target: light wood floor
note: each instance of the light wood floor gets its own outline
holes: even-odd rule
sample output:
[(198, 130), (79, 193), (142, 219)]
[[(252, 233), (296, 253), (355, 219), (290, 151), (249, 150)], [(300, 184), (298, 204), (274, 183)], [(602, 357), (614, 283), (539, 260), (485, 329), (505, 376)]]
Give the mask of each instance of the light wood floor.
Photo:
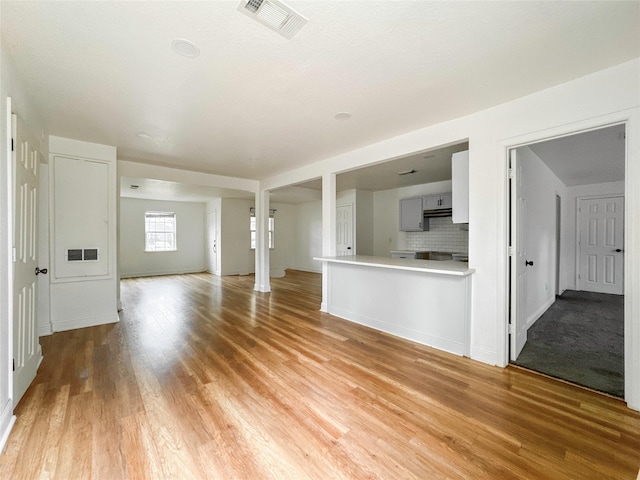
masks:
[(636, 478), (640, 464), (640, 416), (626, 408), (623, 402), (513, 367), (501, 369), (447, 354), (320, 313), (320, 275), (289, 271), (284, 279), (273, 279), (272, 294), (253, 293), (253, 277), (219, 277), (203, 274), (124, 280), (122, 284), (123, 313), (118, 324), (57, 333), (41, 339), (45, 358), (35, 380), (16, 410), (18, 419), (0, 461), (0, 478), (7, 479), (169, 479), (209, 478), (220, 479), (453, 479), (573, 479)]

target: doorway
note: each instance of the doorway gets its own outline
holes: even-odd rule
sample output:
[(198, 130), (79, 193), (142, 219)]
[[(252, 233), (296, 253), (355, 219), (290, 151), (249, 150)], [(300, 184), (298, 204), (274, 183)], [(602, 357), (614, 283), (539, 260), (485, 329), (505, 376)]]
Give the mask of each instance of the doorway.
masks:
[(510, 361), (515, 364), (620, 397), (624, 397), (624, 326), (623, 267), (624, 261), (623, 226), (626, 144), (624, 123), (514, 147), (510, 156), (510, 190), (511, 194), (510, 233)]
[(206, 249), (207, 271), (212, 274), (219, 275), (218, 264), (218, 248), (217, 241), (218, 243), (217, 226), (217, 211), (216, 209), (206, 212)]
[(339, 256), (351, 255), (355, 254), (354, 243), (354, 235), (353, 208), (353, 204), (347, 204), (345, 205), (338, 205), (336, 209), (336, 255)]

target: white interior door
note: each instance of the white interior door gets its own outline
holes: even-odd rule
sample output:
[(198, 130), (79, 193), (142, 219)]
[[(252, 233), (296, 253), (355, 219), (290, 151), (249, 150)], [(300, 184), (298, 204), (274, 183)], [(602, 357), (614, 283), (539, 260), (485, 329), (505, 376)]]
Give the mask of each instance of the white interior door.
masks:
[(337, 206), (336, 213), (336, 234), (337, 238), (336, 245), (336, 255), (339, 256), (351, 255), (355, 254), (355, 250), (353, 247), (353, 208), (352, 204)]
[(624, 230), (624, 196), (579, 200), (579, 260), (578, 289), (586, 291), (623, 295), (623, 280), (624, 248), (623, 240)]
[(13, 364), (13, 394), (14, 406), (18, 403), (35, 376), (41, 357), (37, 331), (37, 300), (38, 234), (37, 221), (39, 160), (37, 151), (27, 138), (25, 125), (16, 115), (12, 115), (12, 127), (13, 149), (12, 155), (14, 176), (13, 189), (14, 206), (13, 229)]
[(217, 235), (217, 210), (212, 211), (207, 213), (207, 253), (208, 271), (213, 274), (216, 274), (217, 270), (217, 258), (218, 254)]
[(514, 362), (522, 350), (527, 340), (527, 334), (525, 313), (527, 281), (527, 268), (529, 264), (526, 255), (526, 201), (525, 197), (526, 179), (523, 163), (517, 161), (516, 150), (510, 150), (510, 177), (511, 194), (510, 205), (511, 223), (510, 227), (511, 243), (510, 259), (511, 279), (510, 322), (510, 357)]

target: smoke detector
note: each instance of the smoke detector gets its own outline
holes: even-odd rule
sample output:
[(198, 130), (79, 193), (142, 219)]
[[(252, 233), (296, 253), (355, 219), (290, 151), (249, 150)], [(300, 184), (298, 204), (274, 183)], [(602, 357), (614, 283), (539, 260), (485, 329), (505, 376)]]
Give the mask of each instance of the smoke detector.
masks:
[(277, 0), (241, 0), (236, 10), (238, 10), (280, 34), (286, 38), (290, 39), (306, 24), (307, 19), (290, 7)]

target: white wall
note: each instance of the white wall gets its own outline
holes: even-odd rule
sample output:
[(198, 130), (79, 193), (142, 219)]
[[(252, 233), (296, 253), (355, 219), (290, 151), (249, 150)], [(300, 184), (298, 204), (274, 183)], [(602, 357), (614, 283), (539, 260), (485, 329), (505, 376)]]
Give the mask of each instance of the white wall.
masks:
[(526, 226), (525, 245), (528, 260), (533, 261), (534, 265), (527, 268), (527, 274), (525, 310), (526, 328), (530, 327), (551, 305), (555, 300), (556, 262), (556, 195), (560, 195), (562, 203), (566, 202), (567, 190), (563, 183), (557, 177), (530, 148), (525, 146), (517, 149), (517, 161), (521, 163), (524, 176), (525, 221)]
[[(470, 195), (469, 267), (475, 269), (472, 284), (471, 358), (492, 364), (505, 365), (508, 361), (508, 346), (506, 328), (508, 314), (507, 207), (507, 152), (508, 148), (621, 121), (627, 122), (627, 180), (632, 187), (627, 189), (625, 286), (626, 358), (627, 402), (640, 410), (640, 321), (640, 252), (635, 251), (640, 248), (640, 92), (640, 58), (470, 115), (414, 131), (275, 176), (260, 183), (260, 189), (271, 190), (320, 177), (328, 179), (341, 172), (430, 149), (469, 141)], [(328, 254), (330, 245), (335, 243), (330, 226), (326, 224), (323, 229)], [(331, 200), (323, 196), (323, 203), (331, 211)]]
[(359, 255), (373, 255), (374, 233), (374, 220), (373, 197), (373, 192), (364, 190), (356, 190), (355, 218), (356, 246), (356, 253)]
[[(51, 324), (54, 332), (120, 321), (117, 312), (118, 306), (117, 244), (116, 155), (115, 147), (51, 136), (49, 140), (50, 156), (49, 160), (50, 244), (50, 264)], [(99, 248), (99, 261), (67, 262), (65, 253), (68, 248)]]
[[(175, 274), (201, 272), (206, 270), (205, 257), (205, 203), (181, 202), (120, 198), (120, 224), (119, 259), (120, 273), (122, 278), (141, 276)], [(175, 212), (176, 216), (177, 240), (177, 250), (170, 252), (145, 252), (145, 213), (149, 211)]]
[(250, 247), (250, 208), (254, 206), (254, 200), (222, 198), (220, 214), (221, 224), (219, 246), (221, 250), (221, 262), (220, 267), (222, 275), (246, 275), (255, 271), (255, 252)]
[(322, 201), (316, 201), (297, 205), (295, 260), (294, 268), (300, 270), (320, 273), (322, 270), (321, 262), (312, 259), (316, 257), (322, 256)]
[(297, 210), (296, 205), (271, 203), (270, 208), (276, 210), (275, 215), (275, 248), (270, 249), (270, 275), (273, 277), (280, 277), (285, 275), (285, 269), (295, 267), (296, 246), (297, 234)]

